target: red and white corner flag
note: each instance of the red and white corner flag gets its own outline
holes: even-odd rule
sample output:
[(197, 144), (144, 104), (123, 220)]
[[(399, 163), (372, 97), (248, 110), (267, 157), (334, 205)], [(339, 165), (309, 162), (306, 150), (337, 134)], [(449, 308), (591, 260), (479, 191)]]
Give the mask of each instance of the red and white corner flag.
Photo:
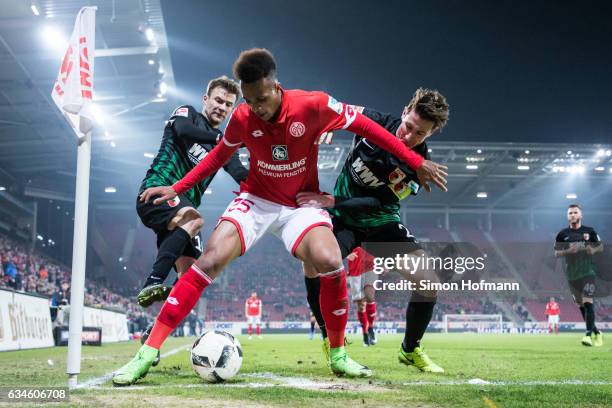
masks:
[(83, 136), (93, 128), (92, 98), (93, 94), (95, 36), (95, 14), (98, 7), (84, 7), (78, 12), (73, 32), (52, 91), (52, 98), (57, 106), (67, 118), (79, 137)]

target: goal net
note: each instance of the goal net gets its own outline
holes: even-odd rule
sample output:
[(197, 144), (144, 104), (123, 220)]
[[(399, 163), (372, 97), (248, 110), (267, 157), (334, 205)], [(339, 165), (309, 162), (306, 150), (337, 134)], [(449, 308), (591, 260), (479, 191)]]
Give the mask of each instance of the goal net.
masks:
[(501, 333), (503, 330), (503, 322), (501, 314), (445, 314), (443, 318), (443, 326), (442, 331), (446, 333), (474, 332), (475, 333)]

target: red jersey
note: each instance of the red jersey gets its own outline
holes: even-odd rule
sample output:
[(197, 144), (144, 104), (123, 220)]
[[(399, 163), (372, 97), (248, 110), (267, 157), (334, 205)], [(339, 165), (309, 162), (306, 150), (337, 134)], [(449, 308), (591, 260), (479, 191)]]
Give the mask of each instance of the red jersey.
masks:
[(560, 313), (560, 308), (557, 302), (548, 302), (546, 306), (545, 313), (545, 315), (559, 315)]
[(245, 191), (272, 202), (294, 207), (296, 194), (301, 191), (319, 192), (318, 173), (318, 144), (314, 142), (325, 132), (345, 128), (354, 120), (357, 112), (351, 106), (338, 102), (330, 96), (322, 92), (308, 92), (300, 90), (284, 90), (278, 119), (273, 123), (262, 120), (244, 103), (236, 108), (227, 126), (223, 140), (230, 147), (245, 145), (250, 153), (250, 170), (246, 181), (241, 184), (241, 192)]
[(363, 273), (368, 272), (373, 270), (374, 257), (359, 246), (351, 252), (357, 256), (352, 260), (348, 259), (348, 276), (361, 276)]
[(255, 298), (249, 297), (246, 301), (247, 316), (259, 316), (261, 311), (261, 306), (262, 304), (260, 299), (259, 298)]
[(357, 112), (353, 106), (339, 102), (332, 97), (322, 92), (310, 92), (299, 90), (283, 90), (281, 105), (277, 120), (273, 123), (262, 120), (244, 103), (239, 105), (233, 113), (227, 126), (223, 139), (203, 160), (182, 179), (173, 186), (176, 193), (181, 194), (225, 164), (235, 150), (244, 144), (250, 153), (250, 162), (248, 178), (241, 185), (241, 192), (248, 192), (268, 201), (287, 206), (296, 207), (295, 197), (299, 191), (319, 192), (318, 173), (318, 140), (323, 133), (339, 129), (347, 129), (368, 138), (383, 149), (392, 152), (412, 167), (418, 169), (424, 158), (403, 145), (400, 141), (379, 125)]

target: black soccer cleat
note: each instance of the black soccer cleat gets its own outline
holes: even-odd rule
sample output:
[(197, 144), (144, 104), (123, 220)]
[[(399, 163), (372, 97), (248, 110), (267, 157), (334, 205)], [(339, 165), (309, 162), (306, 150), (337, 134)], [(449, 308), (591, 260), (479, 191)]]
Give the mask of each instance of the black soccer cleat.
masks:
[(369, 345), (375, 345), (377, 342), (376, 334), (375, 333), (374, 328), (371, 327), (368, 329)]

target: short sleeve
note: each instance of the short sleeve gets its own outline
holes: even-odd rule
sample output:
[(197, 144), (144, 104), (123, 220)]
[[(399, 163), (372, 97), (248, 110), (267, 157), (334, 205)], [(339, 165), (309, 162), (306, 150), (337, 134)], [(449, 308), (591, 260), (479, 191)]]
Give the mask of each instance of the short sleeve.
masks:
[(569, 244), (563, 240), (563, 233), (562, 231), (557, 234), (554, 247), (555, 250), (564, 250), (568, 248), (569, 246)]

